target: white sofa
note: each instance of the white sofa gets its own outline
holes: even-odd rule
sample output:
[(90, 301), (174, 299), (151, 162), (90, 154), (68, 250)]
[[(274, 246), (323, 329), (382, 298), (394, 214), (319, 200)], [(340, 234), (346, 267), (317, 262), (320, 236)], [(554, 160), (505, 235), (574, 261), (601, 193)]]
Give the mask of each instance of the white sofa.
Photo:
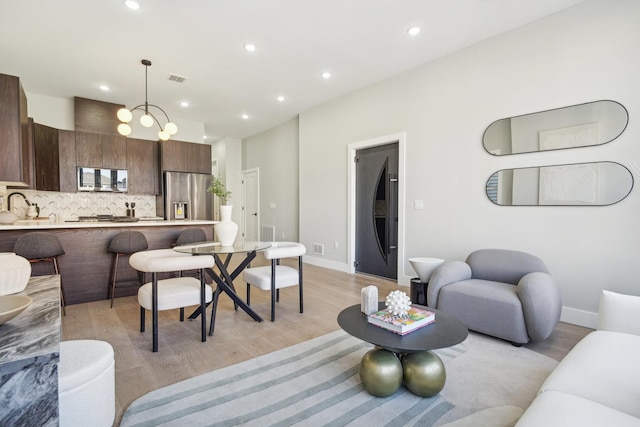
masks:
[(640, 426), (640, 366), (638, 359), (640, 352), (640, 297), (620, 294), (604, 290), (600, 298), (598, 326), (596, 331), (590, 333), (572, 349), (543, 383), (536, 398), (517, 423), (517, 427), (603, 426), (612, 427)]

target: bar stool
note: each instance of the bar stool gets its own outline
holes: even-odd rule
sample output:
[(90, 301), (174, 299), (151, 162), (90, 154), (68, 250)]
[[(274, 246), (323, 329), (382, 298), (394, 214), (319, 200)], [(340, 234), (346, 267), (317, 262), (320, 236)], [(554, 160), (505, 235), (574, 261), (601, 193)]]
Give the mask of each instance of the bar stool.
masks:
[(59, 256), (65, 254), (63, 247), (57, 236), (51, 233), (45, 232), (30, 232), (19, 237), (15, 243), (13, 252), (27, 259), (30, 263), (47, 262), (52, 262), (54, 269), (56, 275), (60, 275), (60, 288), (61, 304), (63, 313), (66, 317), (66, 307), (62, 279), (57, 258)]
[[(204, 268), (211, 268), (214, 264), (214, 258), (210, 255), (193, 256), (189, 254), (179, 253), (171, 249), (158, 249), (133, 253), (130, 257), (128, 262), (135, 270), (152, 273), (152, 281), (139, 288), (138, 293), (138, 301), (140, 305), (140, 331), (145, 332), (145, 310), (152, 310), (153, 342), (153, 352), (158, 352), (158, 311), (180, 308), (180, 321), (184, 320), (184, 306), (200, 305), (201, 313), (201, 341), (206, 342), (206, 309), (207, 303), (212, 301), (213, 292), (210, 286), (205, 283), (204, 276)], [(200, 269), (200, 280), (193, 277), (181, 277), (158, 280), (157, 275), (162, 272), (170, 272)]]
[(148, 243), (143, 233), (136, 231), (121, 231), (111, 241), (107, 251), (114, 253), (112, 268), (111, 281), (111, 309), (113, 305), (116, 287), (130, 287), (135, 286), (139, 287), (143, 285), (145, 277), (143, 272), (138, 272), (138, 281), (132, 286), (133, 280), (129, 279), (121, 280), (120, 283), (127, 283), (130, 285), (121, 286), (117, 286), (118, 281), (117, 278), (118, 262), (120, 256), (129, 256), (134, 253), (148, 249)]

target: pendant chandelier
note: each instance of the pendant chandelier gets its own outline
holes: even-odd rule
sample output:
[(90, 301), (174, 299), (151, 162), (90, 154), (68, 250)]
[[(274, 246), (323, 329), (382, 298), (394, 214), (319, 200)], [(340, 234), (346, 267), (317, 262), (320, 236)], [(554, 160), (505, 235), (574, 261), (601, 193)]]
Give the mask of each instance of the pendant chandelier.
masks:
[[(140, 62), (145, 66), (145, 100), (144, 104), (139, 105), (130, 110), (126, 108), (119, 109), (117, 113), (117, 118), (122, 122), (118, 126), (118, 132), (122, 135), (127, 136), (131, 134), (132, 130), (129, 124), (133, 117), (132, 111), (140, 110), (144, 113), (140, 118), (140, 123), (145, 127), (149, 127), (153, 126), (154, 122), (159, 126), (160, 130), (158, 134), (159, 139), (163, 141), (167, 140), (173, 135), (177, 133), (177, 126), (171, 122), (165, 111), (157, 105), (149, 104), (147, 96), (148, 89), (147, 86), (147, 77), (148, 67), (152, 65), (151, 61), (144, 59)], [(156, 117), (149, 111), (149, 107), (153, 107), (159, 110), (164, 115), (166, 122), (164, 129)]]

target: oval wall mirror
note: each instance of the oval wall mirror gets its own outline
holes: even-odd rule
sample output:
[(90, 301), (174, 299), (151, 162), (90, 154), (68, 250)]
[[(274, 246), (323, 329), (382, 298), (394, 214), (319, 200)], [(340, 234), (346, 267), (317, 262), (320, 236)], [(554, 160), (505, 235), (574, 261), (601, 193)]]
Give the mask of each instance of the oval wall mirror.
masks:
[(487, 196), (494, 203), (501, 206), (604, 206), (613, 204), (622, 200), (631, 192), (634, 180), (630, 171), (623, 165), (613, 162), (596, 162), (590, 163), (572, 164), (499, 170), (487, 180), (486, 189)]
[(498, 120), (489, 125), (483, 135), (483, 145), (486, 151), (496, 156), (581, 147), (605, 144), (614, 140), (624, 131), (628, 122), (628, 114), (626, 109), (618, 102), (607, 100), (593, 102)]

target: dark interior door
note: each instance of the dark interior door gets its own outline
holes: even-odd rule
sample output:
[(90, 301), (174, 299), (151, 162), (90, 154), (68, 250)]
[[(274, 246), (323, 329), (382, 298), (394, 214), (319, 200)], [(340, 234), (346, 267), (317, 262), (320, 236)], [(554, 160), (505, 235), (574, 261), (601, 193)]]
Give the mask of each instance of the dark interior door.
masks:
[(398, 199), (398, 142), (356, 151), (356, 211), (355, 268), (357, 272), (393, 279), (397, 279)]

